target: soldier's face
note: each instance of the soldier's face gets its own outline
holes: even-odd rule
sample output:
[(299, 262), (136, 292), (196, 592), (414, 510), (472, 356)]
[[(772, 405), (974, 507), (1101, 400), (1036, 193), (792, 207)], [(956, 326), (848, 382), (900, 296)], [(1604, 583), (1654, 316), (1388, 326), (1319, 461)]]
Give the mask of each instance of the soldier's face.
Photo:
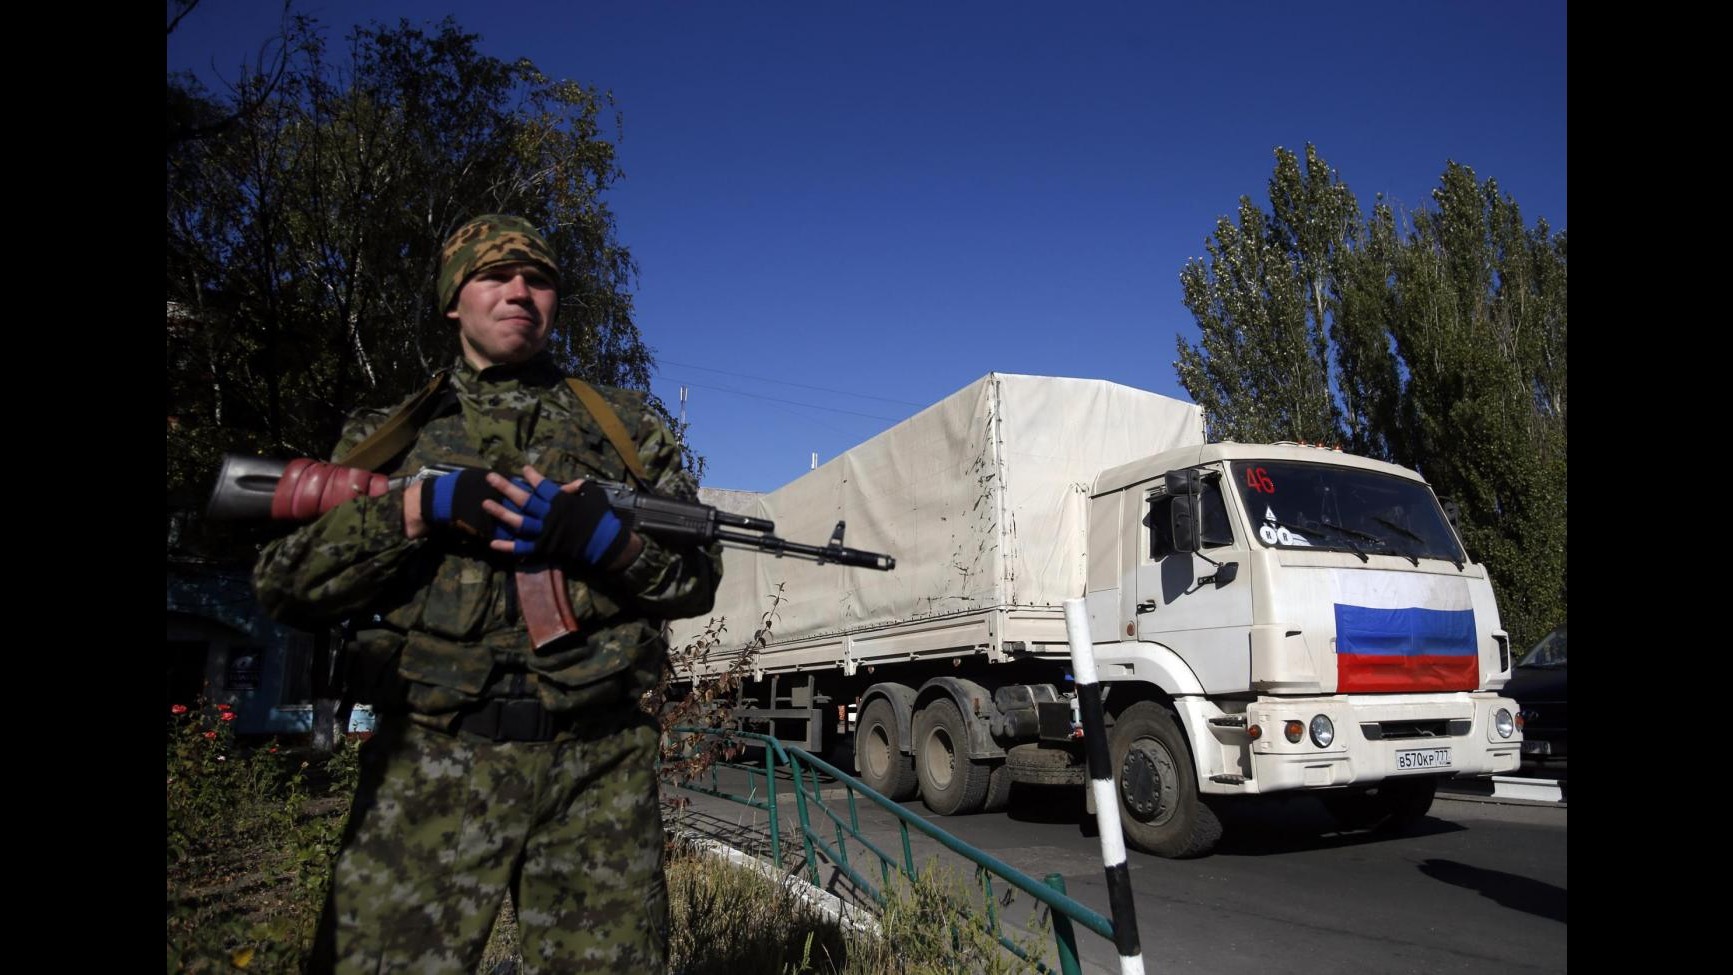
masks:
[(478, 370), (489, 366), (524, 362), (541, 351), (547, 343), (557, 306), (557, 292), (553, 280), (534, 263), (496, 265), (471, 276), (460, 288), (454, 308), (445, 314), (459, 323), (463, 356)]

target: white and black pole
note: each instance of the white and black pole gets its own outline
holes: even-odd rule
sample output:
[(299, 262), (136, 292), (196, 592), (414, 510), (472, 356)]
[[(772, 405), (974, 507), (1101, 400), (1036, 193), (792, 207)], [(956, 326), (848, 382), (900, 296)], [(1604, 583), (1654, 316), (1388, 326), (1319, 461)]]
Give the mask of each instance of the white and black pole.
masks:
[(1143, 975), (1144, 969), (1119, 811), (1110, 760), (1103, 710), (1084, 598), (1064, 600), (1066, 625), (1096, 815), (1116, 946), (1120, 957), (1122, 975)]

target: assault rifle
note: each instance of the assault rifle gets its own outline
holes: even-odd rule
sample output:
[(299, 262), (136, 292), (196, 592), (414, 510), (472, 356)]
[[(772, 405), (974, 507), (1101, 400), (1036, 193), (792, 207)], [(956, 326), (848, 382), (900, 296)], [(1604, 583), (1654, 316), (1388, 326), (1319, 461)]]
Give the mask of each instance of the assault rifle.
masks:
[[(310, 521), (353, 497), (379, 496), (413, 483), (465, 469), (456, 465), (431, 465), (411, 475), (392, 478), (368, 470), (299, 458), (287, 461), (226, 453), (206, 509), (207, 518), (218, 521)], [(773, 521), (727, 512), (709, 505), (665, 497), (606, 480), (590, 480), (606, 492), (608, 502), (633, 531), (675, 544), (706, 544), (714, 542), (816, 561), (887, 571), (896, 567), (893, 556), (843, 547), (844, 521), (838, 521), (829, 542), (821, 547), (794, 542), (775, 536)], [(556, 565), (525, 563), (515, 573), (520, 608), (537, 651), (579, 629), (566, 592), (563, 571)]]

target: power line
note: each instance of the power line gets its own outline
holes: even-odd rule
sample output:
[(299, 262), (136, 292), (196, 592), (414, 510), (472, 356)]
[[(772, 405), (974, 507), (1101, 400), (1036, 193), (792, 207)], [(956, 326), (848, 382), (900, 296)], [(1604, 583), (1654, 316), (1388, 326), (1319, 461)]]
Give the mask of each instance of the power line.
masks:
[(854, 397), (870, 399), (901, 405), (920, 407), (926, 404), (845, 391), (836, 389), (738, 373), (704, 366), (661, 359), (657, 363), (717, 373), (734, 377), (778, 384)]
[(671, 380), (695, 387), (731, 393), (738, 395), (797, 406), (809, 409), (814, 409), (891, 422), (900, 421), (903, 417), (889, 417), (795, 401), (723, 387), (711, 386), (679, 380)]

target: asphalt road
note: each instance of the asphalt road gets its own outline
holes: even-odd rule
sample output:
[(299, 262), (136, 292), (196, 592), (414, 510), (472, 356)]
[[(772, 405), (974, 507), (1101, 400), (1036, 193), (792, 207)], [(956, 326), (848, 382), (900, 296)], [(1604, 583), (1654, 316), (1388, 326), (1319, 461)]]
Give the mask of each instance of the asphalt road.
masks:
[[(1214, 975), (1295, 973), (1464, 973), (1563, 972), (1566, 967), (1566, 808), (1562, 803), (1509, 802), (1442, 792), (1427, 818), (1399, 837), (1338, 830), (1315, 799), (1299, 796), (1225, 808), (1223, 839), (1213, 856), (1187, 861), (1166, 860), (1130, 850), (1129, 865), (1145, 971), (1207, 971)], [(1035, 879), (1059, 872), (1072, 898), (1110, 916), (1098, 836), (1077, 791), (1018, 787), (1008, 812), (959, 817), (934, 817), (917, 799), (902, 806)], [(766, 849), (766, 814), (713, 797), (672, 790), (687, 802), (664, 810), (671, 823), (756, 853)], [(859, 800), (862, 831), (882, 849), (900, 855), (902, 841), (895, 817)], [(1081, 927), (1077, 939), (1086, 972), (1118, 973), (1121, 966), (1113, 944)], [(915, 863), (962, 863), (939, 844), (911, 830)], [(790, 863), (801, 863), (792, 796), (783, 791), (784, 849)], [(859, 896), (846, 876), (822, 868), (821, 886), (844, 897)], [(1009, 923), (1028, 918), (1033, 900), (1023, 898), (999, 912)], [(829, 806), (847, 815), (842, 787), (830, 783), (822, 790)], [(850, 857), (858, 865), (872, 856), (851, 840)]]

